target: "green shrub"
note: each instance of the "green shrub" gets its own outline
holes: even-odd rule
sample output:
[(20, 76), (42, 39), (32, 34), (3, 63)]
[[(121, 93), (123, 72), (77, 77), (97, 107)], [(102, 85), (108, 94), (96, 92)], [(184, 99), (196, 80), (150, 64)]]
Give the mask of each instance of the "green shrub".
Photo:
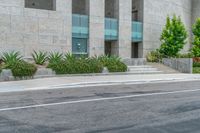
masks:
[(191, 51), (192, 51), (193, 55), (196, 57), (200, 57), (200, 18), (198, 18), (193, 26), (192, 30), (194, 37), (193, 43), (193, 47)]
[(69, 62), (74, 61), (79, 58), (76, 57), (76, 56), (70, 53), (66, 53), (64, 56), (64, 60), (67, 61), (71, 61)]
[(20, 77), (18, 78), (29, 77), (33, 77), (33, 76), (37, 70), (36, 66), (32, 64), (28, 63), (24, 61), (17, 61), (11, 64), (6, 65), (5, 69), (6, 68), (7, 69), (11, 69), (12, 72), (14, 77)]
[(3, 62), (2, 58), (1, 60), (0, 58), (0, 74), (2, 72)]
[(193, 67), (200, 67), (200, 63), (198, 62), (193, 62)]
[(126, 72), (127, 70), (127, 66), (123, 63), (119, 57), (115, 56), (110, 56), (112, 57), (106, 56), (101, 56), (97, 58), (99, 59), (98, 60), (103, 64), (103, 66), (108, 68), (109, 72)]
[(200, 72), (200, 67), (193, 67), (193, 73), (199, 74)]
[(194, 58), (193, 59), (193, 67), (200, 67), (200, 57), (196, 57)]
[(36, 64), (40, 65), (44, 65), (44, 64), (47, 60), (47, 53), (45, 52), (40, 51), (38, 52), (34, 51), (32, 54), (32, 56)]
[(92, 58), (76, 58), (72, 55), (68, 55), (65, 59), (66, 60), (61, 60), (58, 62), (53, 62), (49, 63), (48, 68), (50, 68), (54, 70), (57, 74), (75, 74), (92, 73), (100, 73), (102, 71), (103, 67), (101, 63), (101, 62), (96, 59)]
[(91, 57), (93, 58), (87, 58), (87, 60), (86, 60), (88, 64), (90, 67), (89, 66), (90, 72), (95, 73), (101, 73), (103, 69), (103, 64), (95, 57)]
[(3, 61), (6, 65), (13, 64), (22, 60), (22, 55), (21, 57), (20, 52), (17, 52), (13, 51), (11, 52), (7, 52), (3, 53), (3, 56), (1, 57)]
[(157, 62), (161, 61), (163, 56), (160, 54), (158, 50), (154, 50), (156, 51), (150, 51), (152, 52), (148, 53), (146, 57), (148, 62)]
[(4, 64), (3, 63), (3, 61), (0, 57), (0, 65)]
[(167, 21), (164, 29), (163, 30), (162, 34), (160, 39), (161, 41), (160, 53), (166, 57), (176, 57), (177, 55), (184, 46), (186, 44), (186, 40), (188, 36), (187, 33), (186, 29), (180, 17), (176, 17), (175, 14), (171, 20), (169, 16), (167, 17)]
[(0, 74), (2, 71), (2, 67), (0, 65)]
[(48, 68), (50, 68), (54, 70), (57, 74), (74, 74), (93, 73), (101, 73), (103, 68), (103, 67), (107, 67), (110, 72), (123, 72), (127, 71), (127, 67), (123, 62), (122, 63), (120, 58), (114, 56), (110, 57), (106, 56), (96, 57), (87, 58), (85, 57), (81, 57), (79, 58), (69, 53), (65, 54), (63, 59), (62, 60), (62, 56), (57, 53), (56, 56), (57, 57), (56, 59), (54, 54), (52, 57), (54, 57), (52, 62), (52, 60), (49, 61)]
[(176, 58), (193, 58), (193, 54), (192, 53), (189, 53), (185, 54), (178, 54)]
[(54, 64), (55, 63), (56, 64), (62, 61), (63, 57), (63, 54), (58, 52), (53, 53), (55, 52), (51, 52), (48, 58), (48, 60), (50, 64)]

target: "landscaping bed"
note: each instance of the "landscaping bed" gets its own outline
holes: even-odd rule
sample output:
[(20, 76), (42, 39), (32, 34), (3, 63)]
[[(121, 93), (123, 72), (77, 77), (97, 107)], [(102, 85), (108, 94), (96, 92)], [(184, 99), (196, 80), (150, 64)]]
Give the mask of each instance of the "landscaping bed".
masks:
[(198, 57), (194, 58), (193, 59), (193, 73), (196, 74), (200, 74), (200, 58)]
[[(2, 61), (0, 67), (0, 74), (4, 70), (11, 70), (12, 76), (15, 79), (27, 79), (36, 77), (41, 76), (48, 76), (46, 75), (52, 76), (66, 74), (84, 74), (101, 73), (106, 68), (107, 68), (109, 72), (126, 72), (127, 70), (127, 66), (122, 62), (120, 58), (114, 56), (110, 57), (106, 56), (94, 57), (75, 57), (74, 55), (67, 53), (69, 54), (54, 53), (40, 52), (42, 51), (37, 52), (35, 51), (32, 55), (33, 60), (31, 61), (32, 60), (25, 61), (19, 52), (14, 52), (4, 53), (1, 57)], [(4, 77), (5, 79), (9, 79), (9, 77)], [(2, 74), (5, 75), (7, 74)]]
[(200, 67), (193, 67), (193, 73), (196, 74), (200, 74)]

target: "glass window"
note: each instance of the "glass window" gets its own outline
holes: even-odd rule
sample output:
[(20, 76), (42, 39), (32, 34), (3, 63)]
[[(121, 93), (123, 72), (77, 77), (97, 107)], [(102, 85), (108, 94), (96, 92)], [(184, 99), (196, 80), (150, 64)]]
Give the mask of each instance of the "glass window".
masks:
[(87, 39), (79, 38), (73, 38), (72, 43), (72, 53), (76, 55), (86, 55), (87, 53)]
[(25, 0), (25, 8), (33, 8), (37, 9), (52, 10), (56, 10), (56, 0)]

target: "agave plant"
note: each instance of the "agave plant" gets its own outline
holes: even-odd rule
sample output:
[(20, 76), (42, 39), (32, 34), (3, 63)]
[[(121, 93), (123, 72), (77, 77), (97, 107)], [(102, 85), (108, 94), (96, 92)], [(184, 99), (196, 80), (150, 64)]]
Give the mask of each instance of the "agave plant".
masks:
[(36, 52), (35, 50), (32, 54), (32, 56), (36, 64), (40, 65), (44, 65), (44, 64), (47, 60), (47, 52), (41, 52), (43, 51)]
[(109, 62), (110, 57), (107, 55), (103, 55), (98, 57), (97, 57), (100, 62), (104, 65), (108, 63), (106, 62)]
[(4, 60), (0, 59), (0, 65), (4, 62), (2, 61)]
[(70, 53), (66, 53), (64, 56), (64, 60), (69, 61), (74, 61), (76, 59), (76, 55), (75, 57), (74, 55)]
[(63, 55), (62, 53), (56, 52), (51, 52), (49, 55), (48, 59), (49, 63), (57, 63), (61, 61), (62, 61)]
[(102, 63), (104, 67), (107, 67), (110, 72), (123, 72), (127, 71), (127, 66), (120, 60), (122, 59), (116, 56), (109, 56), (111, 57), (107, 56), (101, 56), (97, 58), (99, 59), (98, 60)]
[(1, 58), (3, 62), (7, 65), (13, 64), (22, 60), (22, 55), (21, 57), (20, 52), (17, 52), (13, 51), (11, 52), (4, 52)]

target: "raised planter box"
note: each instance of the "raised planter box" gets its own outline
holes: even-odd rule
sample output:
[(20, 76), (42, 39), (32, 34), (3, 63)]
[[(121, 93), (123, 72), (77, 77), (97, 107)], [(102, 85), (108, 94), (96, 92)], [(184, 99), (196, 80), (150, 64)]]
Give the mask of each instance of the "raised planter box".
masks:
[(56, 76), (56, 74), (52, 69), (46, 68), (38, 68), (36, 74), (35, 72), (34, 78), (40, 78), (45, 77)]
[(33, 77), (29, 77), (17, 78), (14, 77), (11, 70), (9, 69), (3, 69), (1, 73), (0, 74), (0, 81), (5, 81), (20, 80), (27, 79), (38, 78), (49, 77), (56, 76), (56, 74), (53, 70), (52, 72), (52, 69), (46, 68), (38, 68), (37, 71)]
[(0, 81), (7, 81), (15, 79), (14, 78), (12, 74), (12, 71), (9, 69), (3, 69), (1, 73), (0, 74)]
[(56, 75), (56, 74), (52, 69), (46, 68), (38, 68), (37, 71), (33, 77), (28, 77), (18, 78), (14, 77), (11, 70), (9, 69), (3, 69), (1, 73), (0, 74), (0, 82), (5, 81), (21, 80), (33, 79), (42, 78), (48, 77), (63, 76), (90, 76), (105, 75), (112, 75), (121, 74), (124, 72), (114, 73), (110, 73), (106, 67), (104, 67), (104, 70), (103, 68), (102, 73), (98, 73), (82, 74), (72, 74), (60, 75)]
[(179, 71), (179, 72), (186, 73), (192, 73), (193, 71), (193, 59), (191, 58), (163, 58), (162, 63), (163, 61), (163, 64), (172, 68)]

